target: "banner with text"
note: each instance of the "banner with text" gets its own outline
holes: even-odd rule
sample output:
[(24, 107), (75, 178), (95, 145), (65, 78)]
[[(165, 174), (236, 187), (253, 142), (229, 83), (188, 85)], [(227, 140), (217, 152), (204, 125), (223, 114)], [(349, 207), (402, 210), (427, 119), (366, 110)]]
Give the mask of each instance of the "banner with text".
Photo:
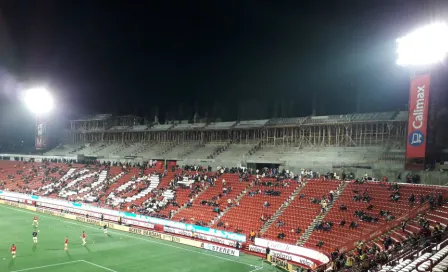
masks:
[(408, 129), (406, 151), (406, 160), (425, 158), (426, 148), (428, 117), (430, 82), (430, 74), (425, 75), (419, 75), (411, 78), (410, 89), (408, 120)]
[(239, 257), (239, 250), (233, 248), (229, 248), (212, 244), (204, 243), (203, 248), (204, 246), (204, 249), (220, 253), (228, 255), (235, 256)]
[[(291, 261), (300, 264), (309, 268), (315, 267), (315, 263), (311, 260), (299, 256), (286, 253), (270, 249), (270, 254), (276, 257), (287, 261)], [(266, 248), (252, 245), (249, 245), (249, 251), (258, 253), (262, 254), (266, 254)]]
[(322, 262), (318, 265), (324, 264), (329, 262), (328, 256), (318, 251), (303, 247), (273, 241), (260, 238), (255, 238), (255, 245), (266, 248), (268, 247), (272, 250), (280, 251), (294, 255), (298, 255), (307, 258), (320, 262)]

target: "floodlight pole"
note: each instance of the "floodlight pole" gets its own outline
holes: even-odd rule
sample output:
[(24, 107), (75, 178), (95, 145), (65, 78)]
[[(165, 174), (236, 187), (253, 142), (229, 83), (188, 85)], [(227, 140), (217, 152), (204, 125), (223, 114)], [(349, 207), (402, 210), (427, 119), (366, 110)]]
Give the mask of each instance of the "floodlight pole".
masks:
[(38, 150), (40, 149), (41, 142), (40, 142), (38, 129), (39, 121), (39, 115), (36, 111), (36, 113), (34, 113), (35, 125), (34, 123), (35, 139), (35, 149)]

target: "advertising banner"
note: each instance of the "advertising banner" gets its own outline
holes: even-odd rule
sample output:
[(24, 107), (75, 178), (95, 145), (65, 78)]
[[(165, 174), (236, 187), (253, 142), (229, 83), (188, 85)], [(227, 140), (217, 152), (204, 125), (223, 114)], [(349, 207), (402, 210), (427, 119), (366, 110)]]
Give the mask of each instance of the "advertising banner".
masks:
[(165, 232), (172, 233), (176, 234), (190, 237), (194, 237), (198, 239), (207, 241), (224, 245), (232, 247), (236, 247), (236, 241), (230, 240), (225, 239), (208, 235), (199, 233), (193, 233), (193, 232), (169, 227), (165, 226), (164, 229)]
[(220, 253), (233, 256), (239, 257), (239, 250), (231, 248), (224, 247), (212, 244), (204, 243), (203, 248), (204, 246), (204, 249)]
[(236, 247), (236, 243), (238, 242), (230, 240), (212, 236), (207, 235), (198, 233), (195, 233), (195, 237), (198, 239), (209, 241), (215, 243), (221, 244), (232, 247)]
[[(287, 261), (291, 261), (305, 266), (309, 268), (315, 267), (315, 263), (311, 260), (295, 255), (293, 255), (274, 250), (270, 250), (270, 254), (276, 257)], [(251, 245), (249, 245), (249, 251), (250, 251), (262, 254), (266, 254), (266, 249), (262, 247)]]
[(255, 238), (255, 246), (265, 247), (264, 248), (268, 247), (272, 250), (280, 251), (294, 255), (298, 255), (318, 261), (322, 263), (328, 263), (330, 259), (326, 255), (318, 251), (299, 246), (292, 245), (273, 241), (260, 238)]
[(176, 234), (185, 236), (192, 237), (193, 235), (194, 234), (190, 231), (182, 230), (178, 229), (165, 226), (164, 227), (164, 231), (167, 232)]
[(408, 129), (406, 151), (406, 160), (424, 158), (426, 151), (427, 132), (428, 120), (429, 94), (430, 88), (430, 74), (421, 75), (411, 78), (410, 88)]

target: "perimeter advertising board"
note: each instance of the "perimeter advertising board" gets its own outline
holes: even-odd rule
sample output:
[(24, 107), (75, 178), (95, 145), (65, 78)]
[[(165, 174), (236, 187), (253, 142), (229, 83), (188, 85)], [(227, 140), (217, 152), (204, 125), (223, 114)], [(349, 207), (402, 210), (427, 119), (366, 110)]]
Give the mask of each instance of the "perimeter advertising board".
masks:
[(268, 247), (272, 250), (299, 256), (305, 258), (316, 261), (318, 265), (324, 264), (329, 262), (329, 257), (324, 254), (318, 251), (311, 249), (299, 246), (287, 244), (260, 238), (255, 238), (255, 245), (259, 247), (267, 248)]
[(104, 214), (104, 218), (116, 221), (120, 217), (127, 222), (140, 221), (147, 224), (144, 225), (132, 223), (138, 225), (149, 228), (154, 228), (155, 224), (203, 234), (230, 240), (242, 242), (246, 242), (246, 236), (242, 234), (228, 232), (221, 230), (212, 229), (207, 227), (193, 225), (169, 220), (131, 213), (112, 210), (97, 207), (87, 204), (55, 199), (50, 198), (5, 191), (0, 190), (0, 198), (7, 199), (13, 201), (21, 201), (23, 202), (27, 200), (36, 201), (40, 207), (46, 205), (54, 208), (56, 204), (58, 209), (69, 210), (76, 209), (75, 213), (92, 214), (96, 213), (99, 214)]
[[(410, 87), (408, 129), (406, 151), (406, 168), (414, 167), (413, 169), (419, 168), (419, 170), (424, 170), (424, 160), (426, 153), (427, 132), (429, 100), (430, 82), (430, 77), (429, 73), (424, 75), (419, 75), (411, 78)], [(421, 162), (411, 167), (412, 162), (418, 160)]]

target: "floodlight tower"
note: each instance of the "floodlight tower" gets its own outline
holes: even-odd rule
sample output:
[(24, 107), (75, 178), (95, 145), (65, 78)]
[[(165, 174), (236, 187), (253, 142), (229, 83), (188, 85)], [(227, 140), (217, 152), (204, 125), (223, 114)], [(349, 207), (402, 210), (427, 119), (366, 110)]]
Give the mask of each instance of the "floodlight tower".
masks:
[(35, 116), (35, 146), (36, 150), (42, 150), (46, 148), (48, 143), (48, 138), (46, 125), (43, 119), (53, 108), (53, 98), (50, 92), (46, 88), (40, 87), (32, 88), (25, 91), (24, 101), (27, 106), (30, 110)]
[[(435, 114), (430, 114), (429, 109), (431, 103), (431, 112), (434, 112), (433, 105), (436, 99), (430, 100), (430, 91), (431, 71), (440, 63), (444, 60), (448, 52), (448, 24), (441, 22), (422, 27), (401, 38), (397, 39), (397, 54), (398, 52), (397, 64), (409, 68), (411, 74), (410, 83), (409, 113), (405, 160), (405, 166), (406, 170), (424, 170), (427, 163), (427, 144), (432, 142), (434, 136), (428, 138), (428, 126), (430, 117), (435, 118)], [(434, 134), (431, 130), (429, 135)]]

